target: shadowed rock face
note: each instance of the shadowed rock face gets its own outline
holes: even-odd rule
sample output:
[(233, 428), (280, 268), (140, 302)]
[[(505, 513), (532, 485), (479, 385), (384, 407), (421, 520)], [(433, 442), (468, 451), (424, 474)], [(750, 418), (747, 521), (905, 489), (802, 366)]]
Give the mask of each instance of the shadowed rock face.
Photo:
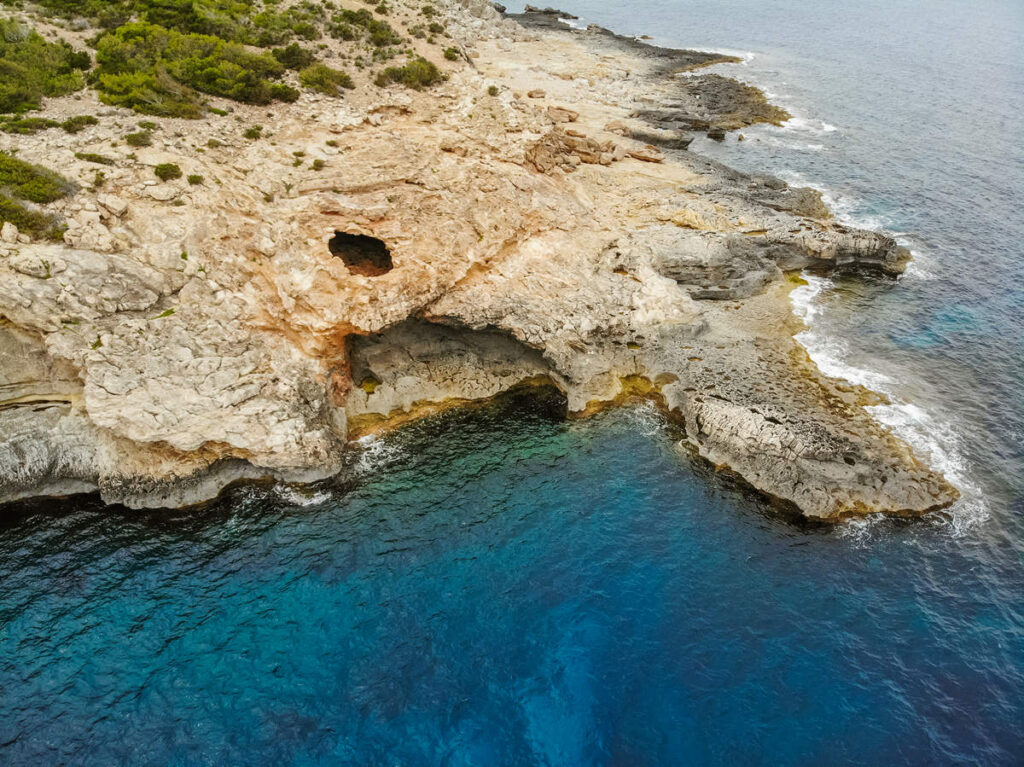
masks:
[(410, 319), (376, 334), (352, 337), (349, 343), (349, 367), (354, 387), (346, 399), (346, 413), (351, 434), (369, 428), (385, 419), (452, 403), (487, 399), (521, 384), (545, 381), (551, 383), (551, 368), (539, 351), (528, 347), (506, 332), (445, 325), (418, 319)]
[[(562, 392), (568, 413), (583, 413), (637, 391), (654, 398), (683, 426), (693, 452), (819, 520), (871, 513), (921, 514), (953, 503), (958, 492), (866, 413), (876, 394), (821, 375), (792, 336), (802, 328), (787, 299), (800, 268), (898, 274), (910, 256), (888, 237), (835, 224), (817, 192), (791, 188), (777, 179), (745, 175), (684, 150), (688, 138), (679, 125), (737, 123), (738, 95), (763, 108), (763, 96), (699, 77), (682, 90), (676, 73), (723, 57), (658, 49), (601, 30), (571, 31), (545, 13), (531, 31), (502, 18), (486, 0), (435, 0), (448, 30), (473, 61), (451, 63), (448, 80), (426, 92), (359, 87), (326, 108), (320, 96), (257, 114), (276, 143), (246, 141), (234, 120), (196, 122), (154, 134), (159, 145), (122, 159), (100, 194), (87, 188), (93, 169), (73, 155), (116, 136), (99, 126), (52, 147), (45, 136), (0, 135), (0, 147), (32, 162), (51, 163), (55, 151), (83, 189), (58, 211), (69, 220), (64, 246), (5, 237), (0, 249), (0, 500), (97, 488), (105, 500), (139, 507), (188, 504), (210, 498), (233, 479), (264, 476), (306, 481), (339, 471), (349, 439), (449, 404), (481, 400), (524, 383), (550, 382)], [(173, 202), (147, 193), (152, 163), (174, 162), (219, 183), (177, 190)], [(50, 105), (52, 116), (103, 109), (88, 93)], [(296, 150), (324, 162), (316, 174), (293, 164)], [(199, 152), (212, 132), (229, 148)]]

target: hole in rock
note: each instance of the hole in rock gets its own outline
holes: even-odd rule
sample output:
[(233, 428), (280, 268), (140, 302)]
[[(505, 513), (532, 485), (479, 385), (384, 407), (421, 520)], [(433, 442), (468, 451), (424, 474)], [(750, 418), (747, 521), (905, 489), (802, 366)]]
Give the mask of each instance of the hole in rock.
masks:
[(370, 236), (340, 232), (336, 232), (334, 237), (329, 241), (329, 248), (332, 255), (341, 258), (345, 264), (352, 273), (367, 276), (378, 276), (389, 272), (393, 267), (391, 255), (385, 243), (381, 240)]

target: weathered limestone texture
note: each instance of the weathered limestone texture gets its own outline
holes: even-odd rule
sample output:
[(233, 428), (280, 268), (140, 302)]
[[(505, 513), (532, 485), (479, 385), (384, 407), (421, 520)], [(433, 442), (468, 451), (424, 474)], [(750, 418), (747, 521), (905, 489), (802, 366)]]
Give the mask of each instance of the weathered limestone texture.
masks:
[[(486, 1), (436, 2), (466, 59), (446, 66), (451, 78), (423, 93), (363, 85), (340, 100), (309, 94), (272, 110), (233, 105), (245, 124), (261, 124), (274, 141), (246, 141), (234, 117), (163, 121), (153, 146), (131, 157), (123, 146), (101, 192), (87, 189), (92, 168), (74, 153), (111, 150), (112, 122), (136, 117), (98, 104), (93, 94), (47, 101), (46, 114), (101, 113), (102, 123), (73, 136), (0, 136), (0, 146), (77, 178), (83, 191), (51, 207), (67, 221), (66, 245), (34, 243), (6, 228), (0, 243), (0, 500), (98, 489), (104, 499), (137, 507), (182, 505), (211, 498), (235, 478), (269, 476), (304, 482), (336, 472), (351, 437), (433, 406), (486, 398), (525, 382), (548, 380), (564, 392), (571, 413), (616, 400), (638, 379), (685, 426), (692, 451), (817, 519), (874, 513), (914, 515), (950, 505), (959, 493), (863, 410), (877, 395), (821, 375), (792, 336), (802, 328), (787, 299), (801, 268), (900, 273), (909, 255), (886, 236), (835, 224), (816, 192), (730, 170), (686, 151), (692, 131), (716, 132), (787, 117), (756, 90), (716, 75), (688, 75), (696, 67), (730, 60), (714, 54), (656, 49), (600, 29), (570, 30), (546, 12), (505, 19)], [(328, 245), (338, 232), (381, 240), (390, 259), (386, 269), (350, 270)], [(206, 178), (204, 185), (153, 181), (152, 166), (165, 161)]]

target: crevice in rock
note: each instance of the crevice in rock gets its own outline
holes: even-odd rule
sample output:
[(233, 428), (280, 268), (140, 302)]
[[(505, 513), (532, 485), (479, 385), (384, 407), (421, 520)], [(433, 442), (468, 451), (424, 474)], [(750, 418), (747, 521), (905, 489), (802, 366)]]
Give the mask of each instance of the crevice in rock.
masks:
[(341, 259), (352, 273), (370, 277), (383, 275), (393, 268), (391, 253), (386, 244), (381, 240), (370, 236), (337, 231), (328, 243), (331, 254)]

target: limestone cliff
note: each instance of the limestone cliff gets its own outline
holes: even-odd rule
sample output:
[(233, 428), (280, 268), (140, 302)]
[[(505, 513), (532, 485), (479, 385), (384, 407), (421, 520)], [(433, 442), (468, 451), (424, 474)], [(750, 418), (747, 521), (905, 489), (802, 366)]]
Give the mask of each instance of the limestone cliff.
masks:
[[(822, 376), (792, 337), (801, 327), (789, 306), (790, 275), (806, 267), (900, 272), (909, 256), (886, 236), (834, 223), (815, 192), (731, 171), (684, 150), (691, 130), (717, 131), (786, 117), (755, 91), (714, 75), (692, 78), (684, 71), (725, 59), (710, 54), (654, 49), (600, 30), (570, 31), (544, 14), (505, 20), (487, 3), (436, 3), (465, 57), (449, 66), (449, 80), (425, 92), (360, 86), (342, 100), (310, 94), (272, 109), (234, 105), (232, 113), (199, 121), (164, 119), (149, 148), (109, 147), (116, 128), (138, 119), (84, 95), (48, 100), (45, 113), (62, 117), (87, 111), (101, 116), (100, 124), (73, 135), (0, 136), (0, 147), (78, 178), (83, 191), (50, 207), (68, 222), (63, 244), (33, 242), (6, 226), (0, 254), (0, 500), (98, 489), (105, 500), (139, 507), (188, 504), (208, 499), (234, 478), (268, 476), (303, 482), (336, 472), (351, 436), (426, 406), (490, 397), (523, 381), (547, 380), (564, 392), (570, 414), (616, 399), (639, 382), (685, 425), (694, 452), (815, 518), (874, 513), (918, 514), (952, 504), (958, 493), (864, 411), (873, 394)], [(88, 151), (117, 155), (101, 189), (88, 190)], [(171, 162), (205, 182), (156, 181), (152, 167)], [(264, 139), (244, 139), (243, 125), (259, 123)]]

